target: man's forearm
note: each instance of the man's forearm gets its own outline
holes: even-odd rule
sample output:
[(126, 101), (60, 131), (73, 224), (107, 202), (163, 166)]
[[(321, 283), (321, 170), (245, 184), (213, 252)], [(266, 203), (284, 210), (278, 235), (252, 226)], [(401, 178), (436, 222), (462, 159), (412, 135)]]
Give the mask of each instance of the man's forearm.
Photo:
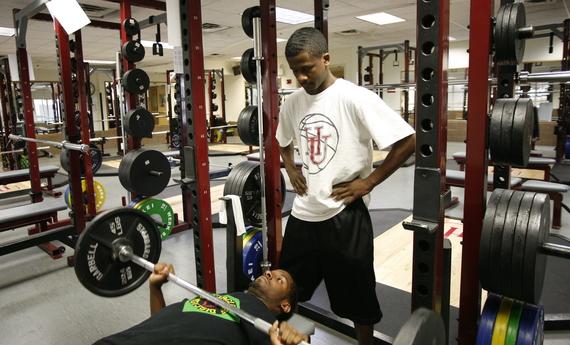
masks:
[(150, 294), (150, 310), (152, 316), (157, 313), (166, 306), (163, 294), (161, 289), (162, 288), (151, 285), (149, 286)]
[(402, 139), (393, 145), (389, 153), (385, 159), (365, 180), (370, 184), (370, 190), (371, 190), (386, 179), (403, 164), (414, 151), (415, 149), (415, 134), (414, 134)]
[(292, 141), (288, 146), (284, 147), (279, 147), (280, 154), (282, 158), (286, 170), (294, 169), (296, 168), (294, 160), (294, 147)]

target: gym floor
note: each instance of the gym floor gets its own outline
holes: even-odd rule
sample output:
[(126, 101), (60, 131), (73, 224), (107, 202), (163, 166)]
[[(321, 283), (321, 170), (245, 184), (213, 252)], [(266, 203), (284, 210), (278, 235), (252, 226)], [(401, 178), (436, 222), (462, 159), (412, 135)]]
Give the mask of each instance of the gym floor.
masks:
[[(0, 309), (2, 313), (0, 332), (3, 344), (53, 344), (64, 345), (89, 344), (102, 337), (125, 329), (149, 317), (148, 288), (144, 285), (128, 295), (111, 299), (95, 296), (81, 286), (65, 259), (51, 260), (40, 248), (30, 248), (0, 258)], [(413, 178), (414, 166), (401, 168), (373, 192), (369, 208), (375, 210), (395, 210), (404, 216), (411, 213), (413, 194)], [(195, 282), (194, 249), (192, 231), (186, 231), (169, 236), (163, 243), (161, 260), (175, 264), (177, 275), (191, 282)], [(225, 271), (225, 234), (223, 229), (214, 229), (216, 284), (218, 291), (226, 292)], [(121, 196), (127, 195), (116, 177), (97, 177), (105, 187), (107, 194), (106, 209), (121, 206)], [(312, 339), (312, 344), (356, 344), (354, 340), (326, 327), (317, 324), (317, 330)], [(168, 304), (190, 296), (188, 291), (168, 283), (164, 289)], [(246, 158), (237, 154), (237, 156), (210, 157), (211, 170), (231, 163), (236, 164)], [(389, 305), (383, 296), (379, 296), (387, 323), (390, 314), (408, 314), (408, 303), (393, 311), (394, 305)], [(550, 333), (546, 334), (545, 345), (569, 344), (570, 333)], [(0, 209), (27, 203), (30, 198), (24, 196), (10, 199), (0, 199)], [(570, 215), (563, 210), (562, 217), (562, 229), (553, 231), (570, 237)], [(25, 235), (19, 230), (0, 233), (0, 243)], [(449, 158), (455, 152), (466, 150), (463, 143), (449, 143), (447, 150)], [(392, 226), (394, 221), (385, 219), (374, 225), (383, 231)], [(174, 186), (169, 188), (158, 197), (172, 196), (178, 194), (178, 187)], [(58, 164), (59, 157), (41, 159), (41, 164)], [(451, 194), (463, 200), (463, 189), (453, 187)], [(538, 147), (547, 156), (552, 156), (552, 147)], [(212, 186), (222, 185), (224, 178), (212, 181)], [(174, 168), (172, 178), (179, 176), (178, 168)], [(68, 247), (65, 255), (71, 255), (74, 251)], [(65, 210), (59, 214), (62, 219), (67, 217)], [(165, 152), (167, 147), (154, 147)]]

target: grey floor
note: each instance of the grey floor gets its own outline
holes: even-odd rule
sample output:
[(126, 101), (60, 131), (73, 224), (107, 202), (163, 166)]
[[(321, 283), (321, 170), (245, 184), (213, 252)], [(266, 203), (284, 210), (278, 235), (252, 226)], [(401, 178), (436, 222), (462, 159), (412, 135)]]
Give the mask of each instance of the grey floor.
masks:
[[(65, 259), (52, 260), (37, 247), (0, 257), (0, 344), (52, 344), (62, 345), (89, 344), (102, 337), (129, 327), (148, 317), (148, 290), (146, 285), (128, 295), (111, 299), (95, 296), (82, 287), (75, 277), (73, 268), (68, 267)], [(400, 169), (372, 192), (371, 209), (412, 209), (413, 195), (414, 166)], [(195, 278), (193, 239), (192, 232), (186, 231), (171, 236), (164, 241), (161, 260), (174, 263), (179, 276), (193, 282)], [(217, 228), (214, 232), (214, 242), (217, 290), (221, 292), (225, 291), (225, 233)], [(312, 344), (356, 344), (354, 340), (318, 324)], [(117, 177), (102, 177), (97, 179), (104, 184), (108, 193), (106, 208), (120, 207), (120, 197), (126, 195), (126, 191), (119, 185)], [(189, 292), (168, 283), (164, 288), (168, 304), (189, 296)], [(570, 344), (570, 336), (566, 333), (550, 333), (546, 335), (545, 344)], [(225, 165), (229, 162), (236, 163), (244, 159), (240, 156), (210, 157), (210, 164)], [(0, 242), (26, 235), (21, 229), (0, 233)], [(559, 232), (570, 237), (570, 215), (563, 211), (562, 228)], [(0, 201), (0, 208), (9, 207), (17, 203), (27, 203), (27, 196)], [(463, 143), (448, 143), (448, 157), (454, 152), (464, 150)], [(464, 190), (453, 187), (452, 194), (462, 199)], [(546, 154), (551, 154), (551, 147), (542, 147)], [(68, 248), (67, 254), (73, 254), (72, 248)], [(42, 164), (48, 163), (48, 159), (42, 159)], [(65, 218), (65, 211), (60, 214)]]

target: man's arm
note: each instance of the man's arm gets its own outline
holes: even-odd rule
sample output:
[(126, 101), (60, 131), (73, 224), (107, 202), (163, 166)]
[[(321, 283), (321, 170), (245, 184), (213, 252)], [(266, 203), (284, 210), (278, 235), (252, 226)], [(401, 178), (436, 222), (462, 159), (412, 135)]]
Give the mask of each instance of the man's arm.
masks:
[(279, 147), (280, 152), (285, 168), (295, 192), (299, 195), (304, 195), (307, 191), (306, 181), (300, 170), (295, 166), (294, 157), (294, 146), (292, 141), (288, 146), (284, 147)]
[(154, 271), (151, 275), (149, 279), (150, 304), (150, 308), (151, 316), (159, 312), (166, 305), (163, 294), (161, 288), (163, 284), (167, 282), (167, 278), (169, 273), (174, 273), (173, 266), (169, 264), (157, 263), (154, 268)]
[(375, 187), (386, 179), (405, 162), (408, 158), (415, 150), (415, 133), (400, 140), (392, 145), (392, 148), (383, 162), (365, 179), (358, 178), (352, 181), (339, 184), (333, 187), (333, 191), (331, 197), (337, 200), (343, 200), (345, 204), (349, 204), (353, 202), (357, 199), (371, 192)]

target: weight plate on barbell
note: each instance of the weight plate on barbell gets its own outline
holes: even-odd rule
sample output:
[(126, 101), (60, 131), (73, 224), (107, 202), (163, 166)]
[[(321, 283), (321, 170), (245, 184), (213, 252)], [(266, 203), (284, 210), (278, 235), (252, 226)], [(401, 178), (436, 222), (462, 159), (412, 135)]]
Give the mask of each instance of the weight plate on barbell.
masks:
[(241, 20), (242, 28), (244, 32), (248, 37), (253, 38), (253, 18), (257, 17), (261, 17), (261, 13), (260, 6), (252, 6), (254, 7), (247, 8), (242, 14)]
[(128, 70), (123, 76), (121, 80), (121, 84), (126, 91), (130, 93), (139, 94), (145, 93), (148, 89), (150, 84), (150, 80), (148, 74), (144, 70), (137, 68), (133, 68), (135, 69)]
[(169, 183), (171, 174), (171, 169), (169, 161), (161, 152), (154, 150), (140, 148), (129, 152), (123, 157), (119, 166), (119, 179), (123, 187), (129, 191), (147, 197), (156, 195), (163, 191)]
[(480, 277), (481, 284), (483, 288), (489, 291), (489, 287), (493, 285), (492, 273), (495, 268), (495, 262), (490, 259), (490, 250), (493, 232), (493, 227), (494, 219), (498, 203), (504, 190), (502, 189), (495, 189), (492, 193), (488, 201), (483, 222), (480, 243), (479, 259)]
[(504, 345), (508, 328), (509, 319), (512, 305), (512, 300), (508, 298), (503, 297), (495, 321), (493, 328), (493, 333), (491, 343), (491, 345)]
[(125, 58), (130, 62), (135, 63), (143, 60), (145, 56), (145, 48), (140, 42), (136, 41), (128, 41), (123, 44), (121, 48), (121, 52), (124, 58)]
[(240, 70), (242, 75), (247, 82), (251, 84), (256, 84), (256, 63), (254, 59), (254, 52), (253, 48), (248, 48), (243, 54), (240, 61)]
[(548, 195), (540, 193), (535, 193), (530, 215), (525, 241), (524, 260), (523, 300), (530, 303), (537, 304), (540, 300), (545, 276), (546, 262), (546, 255), (541, 252), (540, 247), (545, 241), (549, 233), (550, 225), (550, 199)]
[(516, 230), (516, 223), (522, 199), (525, 193), (513, 192), (507, 207), (505, 219), (502, 231), (498, 232), (495, 240), (499, 242), (501, 259), (496, 264), (498, 271), (498, 280), (497, 282), (500, 287), (500, 291), (494, 291), (514, 298), (517, 298), (510, 293), (513, 288), (513, 279), (512, 275), (513, 261), (512, 255), (513, 249), (514, 234)]
[(492, 159), (494, 164), (505, 164), (510, 165), (512, 162), (513, 151), (517, 149), (516, 143), (512, 142), (513, 138), (512, 135), (514, 130), (521, 130), (513, 127), (513, 122), (514, 114), (516, 107), (517, 99), (511, 99), (505, 103), (504, 107), (501, 121), (500, 146), (499, 152), (502, 154), (496, 158), (499, 160)]
[[(229, 174), (224, 187), (224, 195), (236, 195), (240, 197), (243, 212), (244, 224), (257, 226), (261, 225), (262, 218), (261, 209), (261, 194), (260, 189), (261, 187), (259, 163), (250, 161), (243, 161), (233, 167)], [(280, 173), (281, 181), (281, 203), (283, 203), (285, 198), (285, 181), (283, 175)]]
[(543, 307), (529, 304), (524, 304), (519, 325), (516, 345), (538, 345), (543, 344), (544, 332), (544, 311)]
[[(246, 276), (250, 281), (254, 281), (258, 277), (261, 275), (261, 263), (263, 259), (263, 253), (262, 234), (259, 229), (253, 229), (247, 234), (252, 236), (248, 236), (244, 238), (243, 255), (243, 271)], [(244, 241), (247, 239), (247, 242)]]
[(489, 293), (482, 312), (478, 328), (476, 341), (476, 345), (490, 345), (492, 340), (493, 331), (495, 320), (501, 304), (501, 298), (497, 295)]
[(501, 125), (503, 113), (504, 106), (509, 101), (506, 99), (498, 99), (494, 102), (489, 125), (489, 143), (490, 155), (491, 161), (494, 161), (496, 157), (494, 156), (501, 156), (503, 148), (501, 142)]
[(532, 205), (534, 198), (534, 193), (524, 192), (515, 192), (524, 194), (519, 207), (516, 222), (511, 255), (512, 259), (512, 263), (510, 271), (510, 278), (512, 281), (512, 287), (508, 294), (511, 297), (519, 300), (523, 300), (523, 286), (525, 283), (523, 275), (524, 269), (524, 251), (528, 222)]
[(174, 226), (174, 212), (171, 206), (166, 201), (159, 199), (147, 198), (141, 200), (134, 205), (133, 204), (133, 208), (140, 210), (154, 219), (158, 221), (164, 225), (158, 227), (162, 241), (163, 240), (170, 235)]
[(238, 134), (243, 143), (247, 145), (259, 146), (259, 137), (258, 114), (258, 106), (248, 106), (240, 112), (238, 117), (237, 126)]
[(514, 114), (512, 129), (512, 148), (511, 152), (512, 156), (511, 163), (516, 166), (523, 167), (527, 166), (529, 160), (532, 142), (534, 122), (534, 109), (532, 101), (530, 98), (519, 98), (517, 101)]
[[(90, 147), (89, 154), (91, 157), (91, 164), (92, 173), (94, 174), (98, 172), (102, 165), (103, 159), (102, 153), (96, 144), (90, 142), (89, 147)], [(70, 170), (69, 153), (71, 150), (66, 149), (62, 149), (60, 153), (60, 164), (63, 169), (67, 172)], [(84, 152), (79, 152), (80, 166), (80, 171), (82, 177), (85, 173), (84, 158)]]
[(414, 311), (410, 317), (402, 327), (395, 338), (392, 344), (395, 345), (442, 345), (446, 344), (446, 337), (444, 325), (440, 315), (431, 310), (420, 308)]
[(505, 345), (516, 345), (519, 326), (521, 316), (523, 307), (523, 303), (516, 300), (513, 300), (511, 308), (511, 311), (509, 319), (508, 327), (505, 339)]
[(161, 248), (160, 235), (152, 219), (141, 211), (128, 208), (119, 208), (102, 213), (94, 218), (80, 235), (75, 250), (75, 272), (82, 285), (90, 291), (99, 296), (110, 297), (122, 296), (131, 292), (144, 283), (151, 273), (144, 268), (130, 261), (121, 262), (114, 248), (120, 243), (131, 247), (134, 254), (153, 263), (157, 262), (160, 256)]
[(533, 108), (531, 100), (521, 98), (517, 99), (504, 98), (496, 100), (491, 115), (489, 137), (489, 144), (491, 159), (495, 164), (501, 164), (521, 166), (526, 166), (528, 162), (532, 140), (533, 118)]
[(508, 209), (509, 203), (513, 194), (513, 190), (504, 190), (497, 206), (495, 216), (493, 220), (493, 230), (489, 249), (489, 254), (493, 268), (489, 273), (491, 277), (491, 285), (486, 289), (489, 291), (504, 295), (504, 293), (501, 289), (502, 279), (505, 278), (501, 276), (500, 267), (501, 267), (499, 263), (502, 257), (501, 248), (501, 242), (502, 240), (504, 227), (509, 225), (505, 223), (508, 213)]
[(494, 33), (495, 51), (495, 59), (497, 63), (502, 64), (515, 65), (520, 63), (524, 54), (525, 44), (525, 39), (519, 38), (518, 30), (526, 25), (526, 17), (524, 5), (521, 3), (512, 3), (501, 6), (497, 14)]
[(148, 110), (143, 107), (139, 107), (131, 110), (126, 114), (125, 121), (125, 131), (132, 136), (138, 138), (151, 138), (155, 125), (155, 120), (152, 114)]
[[(94, 198), (95, 196), (95, 208), (97, 212), (101, 210), (105, 204), (106, 198), (106, 191), (104, 187), (99, 181), (93, 180)], [(64, 199), (69, 209), (72, 209), (72, 200), (70, 188), (69, 184), (64, 193)], [(82, 190), (82, 194), (84, 195), (85, 212), (87, 212), (87, 202), (85, 194), (87, 193), (87, 185), (85, 180), (83, 179), (81, 183)]]

